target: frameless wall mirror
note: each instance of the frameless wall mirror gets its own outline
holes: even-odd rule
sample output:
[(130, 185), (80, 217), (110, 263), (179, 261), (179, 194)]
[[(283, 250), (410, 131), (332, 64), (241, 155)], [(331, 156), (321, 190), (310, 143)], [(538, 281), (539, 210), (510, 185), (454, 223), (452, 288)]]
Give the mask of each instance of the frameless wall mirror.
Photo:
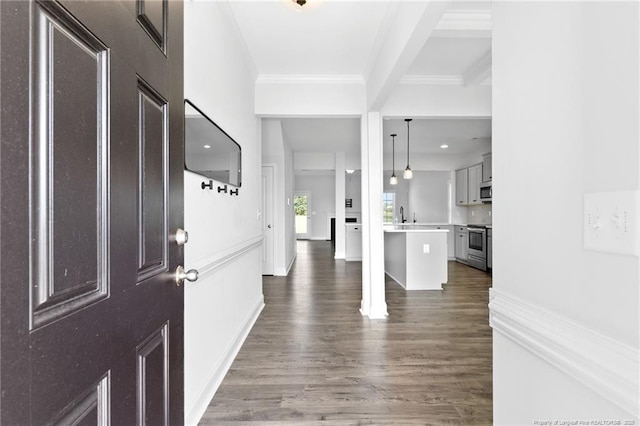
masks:
[(241, 147), (226, 133), (189, 100), (185, 100), (185, 168), (190, 171), (232, 186), (241, 187)]

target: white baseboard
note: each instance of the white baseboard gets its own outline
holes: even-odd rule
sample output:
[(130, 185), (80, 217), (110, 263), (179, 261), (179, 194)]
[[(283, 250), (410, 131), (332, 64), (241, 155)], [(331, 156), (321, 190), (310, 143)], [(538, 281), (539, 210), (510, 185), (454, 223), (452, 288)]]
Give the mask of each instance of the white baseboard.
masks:
[(490, 324), (493, 329), (549, 363), (603, 397), (636, 417), (640, 417), (638, 363), (640, 353), (638, 349), (596, 332), (555, 313), (551, 312), (495, 289), (490, 289)]
[(385, 274), (389, 276), (393, 281), (399, 285), (404, 289), (406, 290), (406, 286), (397, 279), (392, 275), (389, 273), (385, 271)]
[(288, 275), (297, 257), (297, 253), (294, 253), (294, 254), (287, 267), (286, 271), (285, 276)]
[(297, 257), (297, 253), (295, 253), (286, 268), (275, 268), (274, 272), (274, 276), (287, 276), (289, 273)]
[(209, 404), (227, 373), (253, 326), (257, 320), (264, 307), (264, 297), (262, 295), (245, 320), (225, 352), (226, 354), (213, 371), (192, 407), (187, 411), (185, 406), (185, 425), (196, 425), (204, 414)]

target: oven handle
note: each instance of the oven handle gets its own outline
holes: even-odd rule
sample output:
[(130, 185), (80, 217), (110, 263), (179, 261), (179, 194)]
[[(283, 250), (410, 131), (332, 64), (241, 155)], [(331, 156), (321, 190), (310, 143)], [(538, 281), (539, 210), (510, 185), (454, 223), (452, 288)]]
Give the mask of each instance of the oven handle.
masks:
[(467, 231), (473, 232), (477, 232), (484, 233), (486, 232), (486, 229), (474, 228), (467, 228)]

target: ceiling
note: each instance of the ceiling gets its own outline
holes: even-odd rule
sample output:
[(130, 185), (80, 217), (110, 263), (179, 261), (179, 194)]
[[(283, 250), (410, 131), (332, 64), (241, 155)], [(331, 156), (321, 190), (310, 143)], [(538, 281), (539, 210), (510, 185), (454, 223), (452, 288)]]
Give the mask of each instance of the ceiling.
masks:
[[(472, 152), (486, 152), (486, 142), (491, 139), (491, 119), (453, 118), (441, 118), (439, 119), (413, 119), (410, 123), (410, 153), (441, 154), (468, 154)], [(392, 153), (392, 141), (391, 134), (397, 134), (395, 148), (397, 154), (406, 153), (407, 141), (407, 123), (402, 119), (384, 120), (383, 127), (384, 142), (383, 147), (385, 153)], [(447, 149), (440, 148), (444, 144), (448, 145)]]
[[(367, 0), (357, 1), (335, 0), (309, 0), (303, 8), (290, 0), (230, 1), (231, 9), (259, 76), (298, 77), (344, 76), (366, 78), (367, 68), (372, 62), (394, 14), (405, 2), (394, 0)], [(477, 69), (480, 62), (488, 63), (489, 75), (481, 74), (477, 84), (490, 82), (490, 56), (491, 52), (490, 23), (491, 3), (484, 1), (454, 1), (407, 71), (405, 77), (416, 77), (467, 85), (466, 77)], [(336, 152), (358, 153), (360, 149), (360, 120), (356, 118), (282, 118), (283, 133), (295, 152)], [(416, 116), (411, 129), (411, 152), (444, 153), (439, 147), (443, 142), (449, 145), (448, 154), (469, 154), (478, 145), (468, 141), (473, 138), (485, 142), (491, 138), (491, 124), (489, 119), (437, 119), (419, 120)], [(385, 152), (390, 151), (387, 134), (398, 132), (398, 152), (402, 152), (406, 143), (406, 127), (402, 119), (384, 120)], [(469, 22), (478, 23), (479, 30), (470, 30)]]
[[(487, 141), (491, 141), (491, 120), (486, 118), (415, 118), (410, 124), (410, 153), (441, 154), (458, 154), (483, 153), (487, 151)], [(285, 137), (295, 152), (322, 153), (341, 151), (348, 153), (360, 153), (360, 120), (355, 118), (283, 118), (281, 122)], [(392, 153), (392, 141), (391, 134), (396, 134), (396, 154), (406, 154), (407, 136), (407, 127), (404, 119), (393, 119), (383, 120), (384, 153)], [(443, 144), (448, 144), (448, 149), (439, 148)]]
[(259, 75), (361, 75), (374, 46), (374, 42), (389, 8), (390, 1), (323, 1), (311, 0), (302, 8), (290, 0), (277, 1), (231, 1), (231, 7), (242, 35), (256, 67)]

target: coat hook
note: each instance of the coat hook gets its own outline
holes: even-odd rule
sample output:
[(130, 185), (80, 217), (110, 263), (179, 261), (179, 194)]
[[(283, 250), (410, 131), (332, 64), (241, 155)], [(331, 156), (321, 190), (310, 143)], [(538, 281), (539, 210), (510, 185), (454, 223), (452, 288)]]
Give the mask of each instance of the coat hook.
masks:
[(231, 190), (229, 191), (230, 195), (234, 195), (238, 196), (239, 194), (239, 188), (234, 189), (236, 190)]
[(207, 184), (204, 182), (201, 183), (201, 187), (203, 190), (207, 188), (209, 188), (211, 191), (213, 188), (213, 181), (211, 180), (210, 179), (208, 184)]
[(218, 193), (222, 192), (227, 193), (227, 185), (223, 185), (225, 186), (218, 186), (217, 191), (218, 189)]

